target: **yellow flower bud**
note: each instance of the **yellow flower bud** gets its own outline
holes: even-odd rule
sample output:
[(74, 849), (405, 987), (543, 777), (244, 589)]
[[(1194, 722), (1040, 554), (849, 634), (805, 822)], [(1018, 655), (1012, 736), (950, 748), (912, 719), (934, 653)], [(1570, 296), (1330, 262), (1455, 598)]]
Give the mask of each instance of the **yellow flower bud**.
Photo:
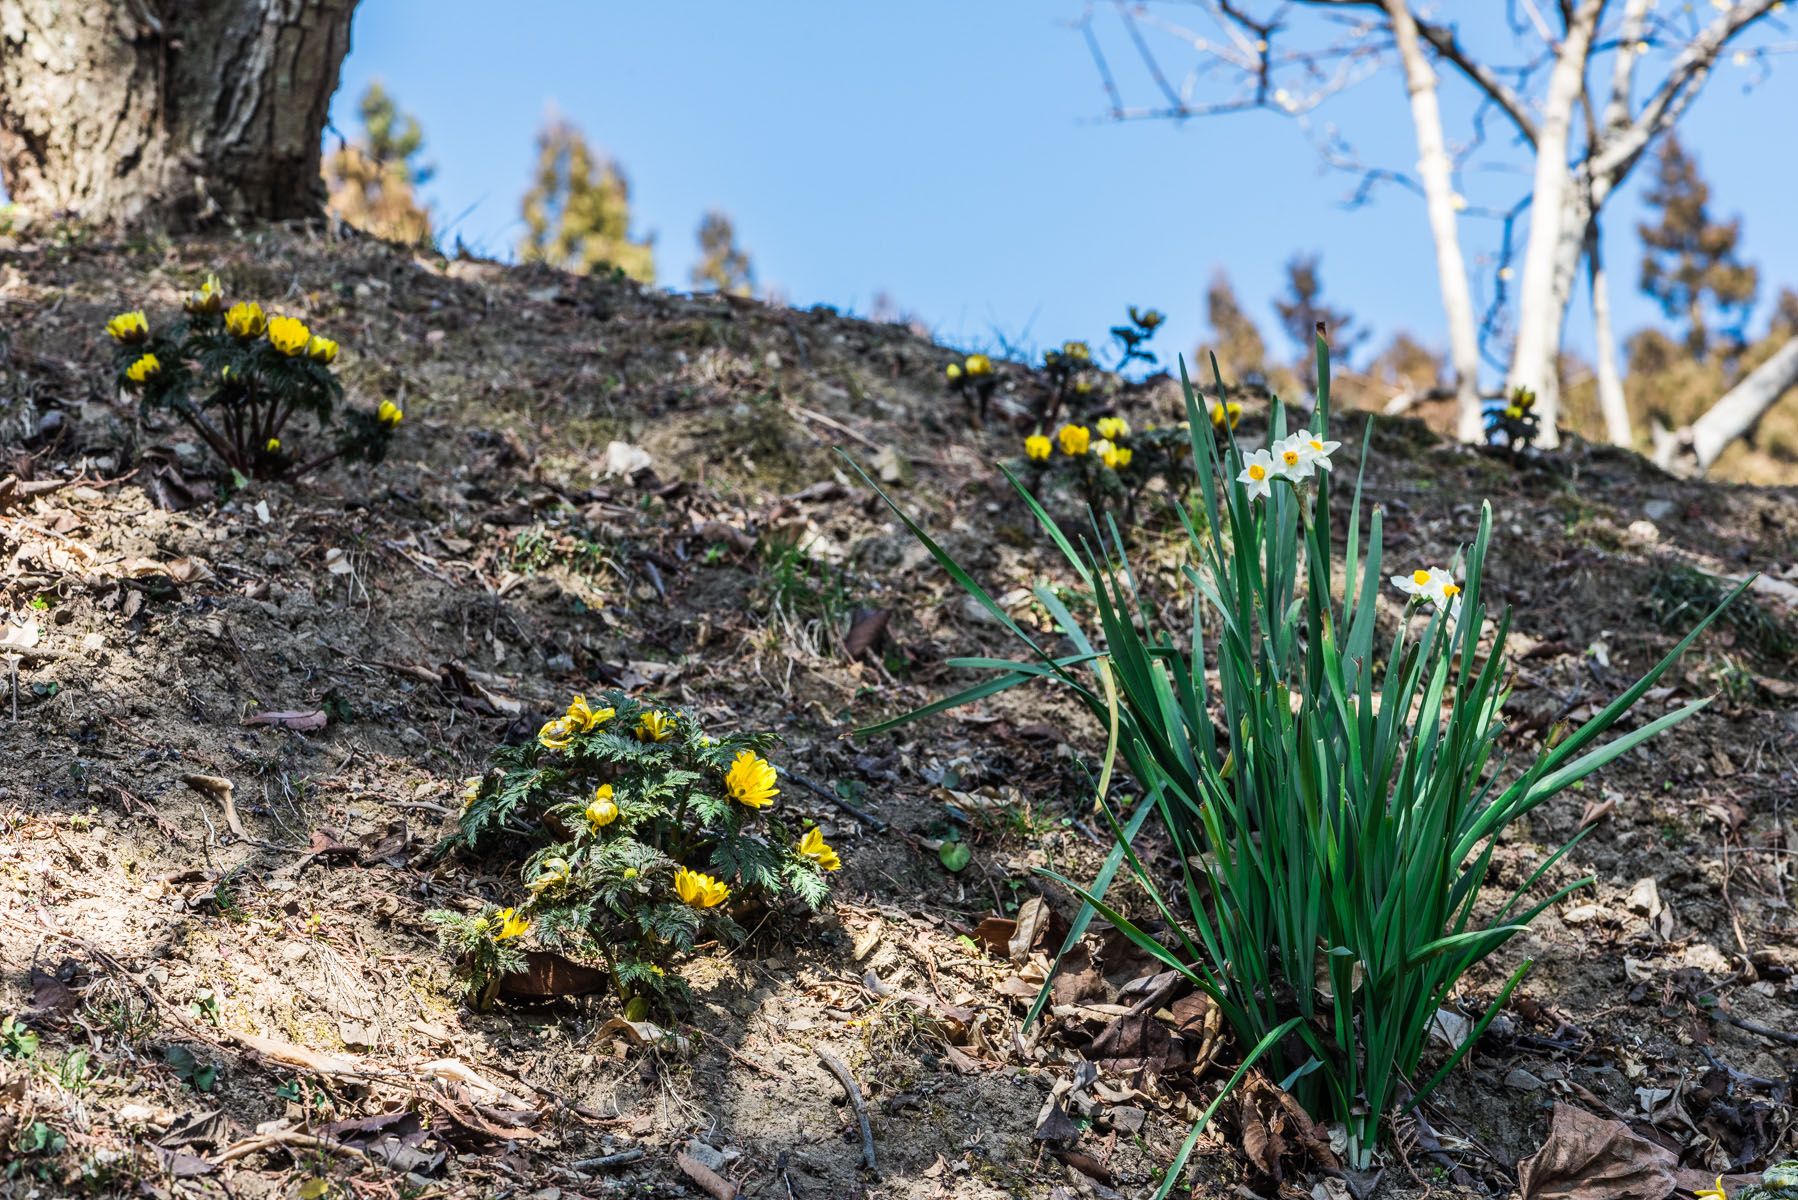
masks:
[(145, 316), (140, 310), (117, 314), (106, 323), (106, 332), (120, 344), (135, 345), (147, 340), (149, 333)]

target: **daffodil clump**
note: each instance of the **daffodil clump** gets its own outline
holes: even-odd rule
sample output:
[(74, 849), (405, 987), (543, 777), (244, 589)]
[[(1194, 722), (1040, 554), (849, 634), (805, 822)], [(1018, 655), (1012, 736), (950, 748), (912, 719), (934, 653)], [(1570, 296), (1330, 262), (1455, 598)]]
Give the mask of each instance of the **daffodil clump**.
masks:
[(1535, 408), (1536, 394), (1528, 388), (1515, 388), (1502, 406), (1488, 409), (1486, 413), (1486, 430), (1488, 443), (1506, 448), (1515, 454), (1533, 443), (1540, 429), (1540, 418)]
[[(777, 767), (764, 756), (775, 739), (765, 734), (708, 735), (694, 715), (677, 708), (609, 693), (574, 697), (564, 713), (544, 723), (529, 744), (495, 750), (486, 773), (466, 780), (458, 839), (471, 849), (517, 848), (526, 854), (519, 882), (525, 897), (512, 916), (529, 925), (529, 942), (605, 965), (625, 1002), (678, 990), (680, 977), (667, 968), (702, 935), (735, 940), (743, 935), (733, 915), (752, 905), (767, 907), (790, 895), (815, 910), (829, 898), (829, 876), (842, 862), (817, 827), (806, 828), (782, 812), (782, 782)], [(484, 956), (470, 950), (469, 918), (446, 912), (433, 915), (474, 999), (489, 997), (505, 957), (499, 924), (473, 939), (494, 951)]]
[[(1094, 599), (1078, 617), (1049, 582), (1034, 588), (1055, 636), (1017, 622), (889, 497), (888, 503), (958, 583), (1019, 640), (1019, 657), (959, 660), (989, 674), (911, 714), (857, 732), (867, 735), (1040, 679), (1067, 687), (1110, 736), (1097, 800), (1115, 844), (1092, 884), (1048, 873), (1083, 900), (1064, 949), (1098, 918), (1213, 1001), (1234, 1033), (1243, 1071), (1257, 1065), (1338, 1136), (1348, 1166), (1368, 1169), (1391, 1121), (1444, 1081), (1529, 971), (1529, 961), (1466, 986), (1468, 974), (1584, 881), (1547, 881), (1573, 843), (1552, 850), (1534, 869), (1510, 864), (1501, 879), (1491, 871), (1507, 830), (1560, 793), (1703, 709), (1704, 699), (1624, 723), (1627, 715), (1720, 612), (1717, 607), (1648, 672), (1580, 723), (1560, 726), (1533, 745), (1507, 733), (1509, 611), (1492, 608), (1493, 508), (1483, 504), (1474, 536), (1445, 566), (1411, 560), (1387, 574), (1382, 512), (1335, 478), (1327, 346), (1318, 339), (1318, 403), (1296, 430), (1277, 401), (1270, 407), (1268, 444), (1251, 450), (1238, 443), (1229, 396), (1184, 387), (1196, 482), (1183, 594), (1170, 594), (1134, 566), (1121, 530), (1099, 526), (1076, 547), (1016, 476), (1013, 481), (1064, 555), (1071, 581)], [(1439, 1010), (1454, 1002), (1479, 1015), (1460, 1046), (1444, 1054), (1431, 1045)], [(1135, 775), (1137, 800), (1120, 806), (1105, 791), (1112, 764)], [(1204, 1120), (1163, 1175), (1160, 1200), (1175, 1186)], [(1107, 896), (1111, 878), (1127, 868), (1136, 897)], [(1038, 1019), (1051, 996), (1045, 984), (1025, 1024)], [(1387, 623), (1396, 590), (1405, 620)], [(1487, 885), (1511, 889), (1494, 906)], [(1143, 855), (1147, 838), (1168, 852)]]
[[(104, 326), (113, 344), (116, 385), (139, 398), (141, 412), (168, 411), (189, 426), (230, 470), (247, 477), (292, 477), (337, 458), (380, 462), (402, 415), (390, 400), (375, 414), (340, 408), (344, 391), (333, 370), (340, 345), (294, 316), (266, 313), (254, 300), (228, 304), (217, 276), (208, 276), (201, 287), (183, 297), (183, 315), (156, 334), (142, 310), (119, 313)], [(304, 461), (287, 450), (289, 421), (297, 414), (311, 414), (323, 435), (336, 415), (342, 418), (332, 443)]]

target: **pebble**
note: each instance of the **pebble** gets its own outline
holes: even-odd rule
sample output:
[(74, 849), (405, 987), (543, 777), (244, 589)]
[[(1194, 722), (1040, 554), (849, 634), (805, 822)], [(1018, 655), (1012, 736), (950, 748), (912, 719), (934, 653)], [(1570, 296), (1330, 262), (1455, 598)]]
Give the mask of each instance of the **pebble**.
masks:
[(1521, 1068), (1515, 1068), (1507, 1074), (1504, 1081), (1507, 1087), (1517, 1090), (1528, 1092), (1538, 1090), (1544, 1086), (1544, 1081), (1528, 1071)]

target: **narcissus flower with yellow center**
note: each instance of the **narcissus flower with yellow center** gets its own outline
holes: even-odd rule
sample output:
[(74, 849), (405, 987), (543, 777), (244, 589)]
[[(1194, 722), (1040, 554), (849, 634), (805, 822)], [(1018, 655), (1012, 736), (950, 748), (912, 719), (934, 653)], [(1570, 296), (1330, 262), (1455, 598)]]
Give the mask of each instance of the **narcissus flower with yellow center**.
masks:
[(1210, 419), (1214, 428), (1221, 428), (1227, 424), (1230, 429), (1234, 429), (1239, 421), (1242, 411), (1242, 406), (1235, 402), (1213, 404), (1210, 410)]
[(1069, 424), (1061, 427), (1057, 434), (1057, 439), (1064, 454), (1071, 456), (1079, 456), (1088, 453), (1091, 441), (1090, 430), (1082, 426)]
[(520, 936), (529, 931), (531, 922), (512, 908), (507, 908), (498, 911), (493, 918), (501, 923), (499, 931), (494, 934), (494, 941), (501, 941)]
[(267, 328), (267, 318), (257, 302), (240, 302), (229, 307), (225, 314), (225, 322), (227, 330), (232, 335), (241, 339), (249, 339), (261, 336)]
[(1273, 481), (1277, 476), (1278, 468), (1271, 454), (1265, 448), (1253, 452), (1244, 459), (1244, 466), (1236, 480), (1244, 485), (1250, 500), (1270, 497)]
[(1334, 470), (1330, 455), (1342, 445), (1339, 441), (1326, 440), (1314, 434), (1303, 432), (1294, 436), (1300, 441), (1299, 450), (1315, 470)]
[(305, 353), (312, 336), (308, 327), (299, 319), (286, 316), (277, 316), (268, 320), (266, 332), (270, 343), (283, 354), (291, 357)]
[(377, 411), (377, 418), (379, 422), (391, 428), (397, 427), (404, 415), (402, 410), (390, 400), (383, 400)]
[(640, 715), (635, 731), (639, 741), (659, 743), (668, 741), (673, 735), (675, 728), (674, 720), (660, 711), (647, 711)]
[(223, 309), (223, 294), (221, 286), (216, 274), (209, 274), (200, 289), (184, 296), (183, 307), (190, 315), (215, 315)]
[(593, 801), (586, 807), (585, 816), (595, 832), (599, 829), (610, 824), (618, 818), (619, 810), (614, 798), (614, 787), (610, 784), (602, 784), (596, 789)]
[(1299, 433), (1281, 439), (1270, 448), (1279, 473), (1295, 483), (1310, 478), (1315, 469), (1315, 460), (1308, 456), (1306, 443), (1309, 438), (1309, 434)]
[(977, 378), (989, 376), (993, 373), (993, 365), (989, 357), (984, 354), (975, 354), (967, 357), (964, 362), (964, 370), (968, 376)]
[(141, 311), (119, 313), (106, 323), (106, 332), (121, 344), (134, 345), (145, 341), (149, 335), (147, 320)]
[(596, 710), (589, 705), (584, 696), (577, 694), (571, 701), (564, 718), (575, 728), (582, 732), (587, 732), (609, 720), (616, 715), (614, 708), (607, 708)]
[(1415, 603), (1428, 602), (1447, 611), (1451, 619), (1459, 616), (1461, 604), (1460, 596), (1461, 590), (1447, 569), (1433, 568), (1419, 569), (1408, 575), (1397, 575), (1390, 577), (1390, 582), (1401, 591), (1412, 597)]
[(841, 860), (835, 851), (824, 842), (820, 828), (815, 827), (804, 835), (797, 847), (798, 853), (815, 861), (824, 871), (833, 871), (841, 868)]
[(676, 892), (684, 903), (697, 908), (708, 908), (716, 906), (728, 898), (730, 891), (729, 887), (712, 877), (683, 867), (676, 872), (674, 883)]
[(559, 750), (566, 748), (571, 742), (575, 730), (573, 724), (566, 718), (558, 718), (545, 723), (540, 729), (538, 736), (539, 742), (548, 749)]
[(161, 373), (162, 367), (158, 358), (153, 354), (145, 354), (132, 363), (126, 370), (126, 376), (132, 383), (141, 384)]
[(1047, 460), (1051, 456), (1053, 447), (1049, 437), (1038, 435), (1032, 435), (1026, 438), (1025, 449), (1027, 458), (1038, 461)]
[(1127, 421), (1120, 417), (1105, 417), (1098, 419), (1095, 423), (1095, 428), (1100, 437), (1114, 442), (1130, 433), (1130, 427)]
[(726, 788), (732, 798), (751, 808), (762, 808), (772, 804), (779, 792), (776, 786), (777, 774), (772, 765), (751, 751), (743, 751), (736, 757), (726, 775)]
[(313, 335), (307, 344), (306, 353), (312, 361), (325, 365), (333, 363), (338, 355), (339, 349), (338, 343), (331, 339), (320, 335)]

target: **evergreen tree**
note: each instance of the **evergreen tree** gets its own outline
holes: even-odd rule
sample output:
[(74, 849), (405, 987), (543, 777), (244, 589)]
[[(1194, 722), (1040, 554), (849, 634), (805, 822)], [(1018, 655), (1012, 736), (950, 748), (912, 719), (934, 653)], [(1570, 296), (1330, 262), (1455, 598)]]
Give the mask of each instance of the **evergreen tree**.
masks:
[(581, 131), (563, 120), (549, 122), (537, 135), (539, 162), (535, 184), (522, 200), (522, 214), (527, 230), (518, 250), (522, 261), (547, 263), (580, 274), (608, 266), (644, 283), (654, 283), (653, 235), (637, 241), (630, 236), (629, 181), (611, 158), (593, 153)]
[(358, 106), (364, 136), (354, 142), (340, 142), (339, 148), (326, 159), (322, 172), (329, 192), (328, 209), (345, 222), (381, 238), (412, 245), (429, 243), (433, 234), (430, 214), (418, 202), (416, 189), (431, 178), (433, 169), (416, 161), (423, 148), (422, 128), (413, 114), (403, 113), (378, 80), (368, 86)]
[(1300, 350), (1294, 367), (1307, 391), (1316, 387), (1315, 339), (1318, 324), (1322, 325), (1335, 362), (1346, 365), (1352, 349), (1366, 337), (1365, 332), (1353, 330), (1354, 318), (1346, 311), (1331, 308), (1321, 300), (1322, 286), (1318, 255), (1297, 255), (1287, 263), (1287, 296), (1274, 302), (1282, 326)]
[(1637, 226), (1645, 247), (1640, 280), (1642, 290), (1657, 300), (1668, 317), (1687, 321), (1686, 348), (1696, 358), (1703, 360), (1713, 348), (1712, 319), (1719, 325), (1726, 355), (1738, 354), (1758, 283), (1758, 269), (1739, 260), (1740, 221), (1715, 222), (1708, 213), (1709, 186), (1700, 176), (1696, 160), (1687, 154), (1677, 138), (1669, 133), (1659, 150), (1654, 188), (1644, 198), (1660, 214), (1658, 223)]
[(696, 291), (711, 291), (742, 296), (754, 295), (754, 271), (748, 254), (737, 246), (732, 222), (727, 214), (717, 209), (705, 215), (696, 233), (702, 258), (691, 270), (691, 280)]

